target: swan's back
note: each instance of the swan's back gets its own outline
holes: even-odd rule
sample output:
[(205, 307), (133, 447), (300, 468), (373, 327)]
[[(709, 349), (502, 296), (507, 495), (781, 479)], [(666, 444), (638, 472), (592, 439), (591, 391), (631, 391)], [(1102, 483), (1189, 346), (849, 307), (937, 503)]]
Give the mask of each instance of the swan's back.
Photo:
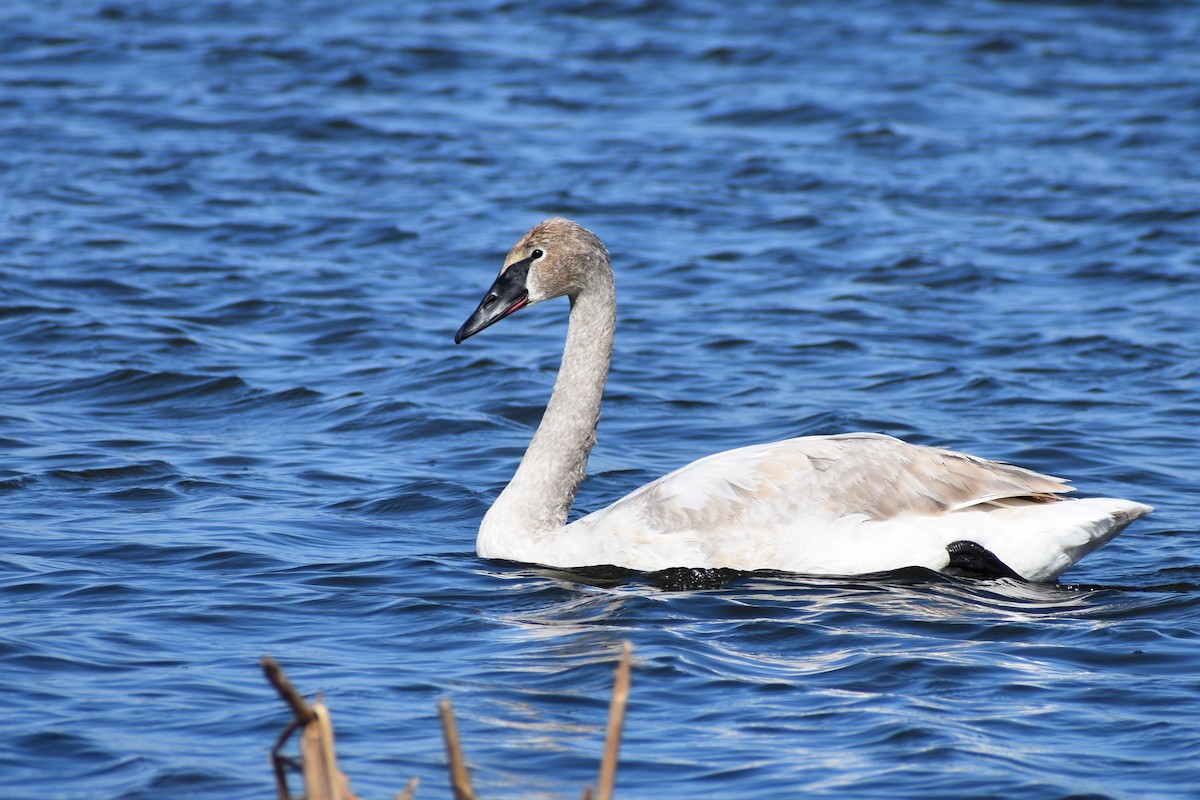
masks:
[(688, 526), (720, 527), (733, 521), (777, 516), (792, 517), (814, 514), (830, 518), (853, 518), (878, 522), (905, 516), (930, 516), (969, 507), (1018, 500), (1029, 503), (1051, 502), (1072, 489), (1060, 479), (997, 461), (991, 461), (944, 449), (914, 445), (884, 434), (849, 433), (836, 435), (803, 437), (736, 449), (702, 459), (646, 485), (626, 499), (643, 504), (649, 519), (667, 529)]

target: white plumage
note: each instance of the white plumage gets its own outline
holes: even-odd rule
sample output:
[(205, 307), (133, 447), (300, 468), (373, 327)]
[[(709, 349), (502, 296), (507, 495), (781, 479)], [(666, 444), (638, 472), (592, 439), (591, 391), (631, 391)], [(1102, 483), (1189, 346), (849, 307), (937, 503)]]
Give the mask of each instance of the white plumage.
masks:
[(804, 437), (732, 450), (701, 459), (643, 486), (612, 505), (567, 525), (566, 520), (594, 441), (615, 326), (615, 288), (607, 252), (597, 236), (567, 219), (555, 218), (537, 225), (516, 244), (484, 300), (455, 336), (458, 342), (524, 306), (562, 295), (571, 298), (571, 314), (562, 366), (543, 420), (514, 477), (482, 521), (476, 547), (481, 556), (566, 568), (608, 564), (646, 571), (678, 567), (772, 569), (812, 575), (854, 575), (921, 565), (938, 571), (952, 566), (951, 544), (973, 542), (1029, 581), (1049, 581), (1152, 509), (1120, 498), (1065, 499), (1071, 488), (1059, 479), (1014, 466), (868, 432)]

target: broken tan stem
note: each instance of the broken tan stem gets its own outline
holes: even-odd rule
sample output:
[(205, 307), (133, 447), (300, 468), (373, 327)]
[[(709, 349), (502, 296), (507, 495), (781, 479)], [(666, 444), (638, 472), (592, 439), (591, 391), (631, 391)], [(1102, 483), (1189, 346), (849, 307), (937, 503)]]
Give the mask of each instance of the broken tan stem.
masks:
[(287, 678), (277, 661), (268, 656), (264, 656), (259, 660), (267, 679), (290, 708), (297, 723), (304, 726), (314, 718), (312, 709)]
[(617, 765), (625, 712), (629, 696), (632, 648), (631, 644), (627, 639), (623, 645), (621, 660), (617, 668), (610, 707), (604, 752), (595, 796), (596, 800), (611, 800), (615, 786)]
[(471, 786), (458, 734), (456, 722), (453, 714), (452, 705), (449, 699), (445, 699), (439, 702), (439, 709), (449, 764), (451, 788), (454, 794), (455, 800), (476, 800), (476, 796)]
[(408, 783), (402, 792), (401, 791), (394, 800), (414, 800), (416, 790), (419, 784), (419, 778), (414, 776)]

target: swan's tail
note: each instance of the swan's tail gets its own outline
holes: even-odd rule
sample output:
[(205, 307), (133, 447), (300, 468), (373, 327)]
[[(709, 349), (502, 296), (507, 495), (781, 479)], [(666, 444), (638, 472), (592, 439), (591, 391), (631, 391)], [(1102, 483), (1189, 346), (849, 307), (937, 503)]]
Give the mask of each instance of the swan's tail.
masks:
[(997, 545), (993, 551), (1003, 562), (1030, 581), (1051, 582), (1085, 556), (1114, 538), (1136, 519), (1151, 513), (1153, 507), (1133, 501), (1111, 498), (1070, 499), (1011, 510), (1026, 513), (1016, 518), (1019, 531), (993, 543)]

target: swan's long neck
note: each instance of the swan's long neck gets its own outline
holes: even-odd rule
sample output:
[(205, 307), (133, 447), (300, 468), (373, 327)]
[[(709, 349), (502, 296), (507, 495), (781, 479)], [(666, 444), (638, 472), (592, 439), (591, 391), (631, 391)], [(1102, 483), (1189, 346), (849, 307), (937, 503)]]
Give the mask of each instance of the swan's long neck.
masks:
[(477, 547), (481, 555), (514, 558), (514, 540), (528, 540), (555, 533), (564, 527), (578, 487), (584, 478), (600, 412), (602, 396), (610, 364), (615, 326), (615, 292), (610, 272), (604, 269), (602, 275), (572, 300), (567, 336), (560, 369), (545, 414), (512, 480), (491, 507), (481, 523)]

